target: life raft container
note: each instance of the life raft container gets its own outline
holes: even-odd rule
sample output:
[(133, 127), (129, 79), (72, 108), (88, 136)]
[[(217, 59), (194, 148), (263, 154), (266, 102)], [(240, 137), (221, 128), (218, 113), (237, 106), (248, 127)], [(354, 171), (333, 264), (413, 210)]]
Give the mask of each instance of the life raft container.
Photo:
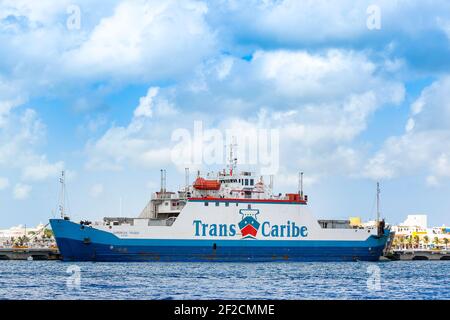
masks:
[(220, 188), (220, 182), (217, 180), (208, 180), (199, 177), (199, 178), (196, 179), (193, 185), (194, 188), (198, 190), (219, 190)]

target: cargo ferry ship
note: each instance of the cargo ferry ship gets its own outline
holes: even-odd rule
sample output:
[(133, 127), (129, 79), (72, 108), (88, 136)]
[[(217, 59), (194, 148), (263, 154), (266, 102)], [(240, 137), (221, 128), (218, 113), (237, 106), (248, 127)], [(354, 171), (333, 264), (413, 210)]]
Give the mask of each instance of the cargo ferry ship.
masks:
[(138, 217), (106, 217), (100, 222), (81, 221), (77, 223), (72, 221), (62, 212), (62, 218), (49, 220), (63, 260), (72, 261), (284, 261), (378, 261), (388, 240), (390, 231), (384, 227), (384, 221), (379, 221), (373, 226), (351, 226), (349, 222), (344, 220), (318, 220), (308, 211), (308, 197), (303, 194), (302, 186), (296, 193), (273, 194), (273, 176), (268, 184), (260, 177), (251, 172), (236, 170), (236, 158), (225, 170), (215, 173), (209, 173), (203, 176), (198, 173), (194, 183), (189, 183), (188, 169), (186, 175), (186, 185), (177, 192), (166, 191), (165, 170), (161, 170), (161, 189), (156, 192)]

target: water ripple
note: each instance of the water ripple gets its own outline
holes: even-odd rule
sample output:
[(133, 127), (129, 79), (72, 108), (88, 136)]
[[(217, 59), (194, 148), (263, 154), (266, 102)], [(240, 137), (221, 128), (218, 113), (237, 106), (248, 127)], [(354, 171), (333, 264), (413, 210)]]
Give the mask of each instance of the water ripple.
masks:
[[(383, 263), (303, 263), (283, 262), (261, 263), (78, 263), (69, 263), (49, 261), (0, 261), (0, 299), (183, 299), (450, 299), (450, 263), (443, 261), (403, 261)], [(369, 274), (367, 268), (372, 265), (379, 267), (381, 290), (371, 290), (367, 284)], [(71, 287), (66, 284), (71, 276), (66, 270), (73, 265), (78, 265), (81, 271), (80, 286)]]

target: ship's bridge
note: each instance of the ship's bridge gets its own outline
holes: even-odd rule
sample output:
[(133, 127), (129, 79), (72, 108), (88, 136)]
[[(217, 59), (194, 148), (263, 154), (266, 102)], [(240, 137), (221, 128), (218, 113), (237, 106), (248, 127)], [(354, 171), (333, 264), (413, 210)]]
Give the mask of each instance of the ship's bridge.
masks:
[(151, 199), (140, 215), (139, 218), (163, 219), (176, 218), (190, 199), (224, 199), (244, 201), (252, 199), (262, 201), (266, 200), (288, 202), (292, 202), (306, 204), (307, 200), (307, 196), (303, 196), (303, 192), (282, 194), (273, 195), (273, 177), (271, 176), (268, 183), (264, 182), (264, 177), (250, 171), (238, 171), (233, 167), (228, 168), (230, 169), (217, 172), (211, 172), (201, 175), (199, 171), (193, 183), (189, 183), (188, 171), (186, 177), (186, 185), (177, 192), (171, 192), (166, 190), (165, 183), (165, 170), (162, 170), (161, 183), (161, 190), (153, 194)]
[(192, 185), (191, 193), (192, 197), (207, 197), (230, 198), (253, 198), (258, 199), (273, 198), (272, 191), (272, 185), (267, 185), (265, 184), (262, 176), (258, 177), (254, 172), (244, 171), (237, 173), (232, 171), (226, 172), (225, 170), (216, 174), (212, 173), (208, 173), (205, 177), (198, 176)]

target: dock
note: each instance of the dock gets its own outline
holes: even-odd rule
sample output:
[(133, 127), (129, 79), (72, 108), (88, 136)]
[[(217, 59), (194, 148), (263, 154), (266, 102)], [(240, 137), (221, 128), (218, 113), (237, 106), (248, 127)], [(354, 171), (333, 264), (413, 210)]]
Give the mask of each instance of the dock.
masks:
[(431, 260), (435, 261), (442, 260), (450, 260), (450, 251), (428, 250), (396, 250), (385, 256), (391, 260), (400, 260), (404, 261), (423, 260)]
[(54, 248), (0, 248), (0, 260), (60, 260), (60, 255), (58, 249)]

